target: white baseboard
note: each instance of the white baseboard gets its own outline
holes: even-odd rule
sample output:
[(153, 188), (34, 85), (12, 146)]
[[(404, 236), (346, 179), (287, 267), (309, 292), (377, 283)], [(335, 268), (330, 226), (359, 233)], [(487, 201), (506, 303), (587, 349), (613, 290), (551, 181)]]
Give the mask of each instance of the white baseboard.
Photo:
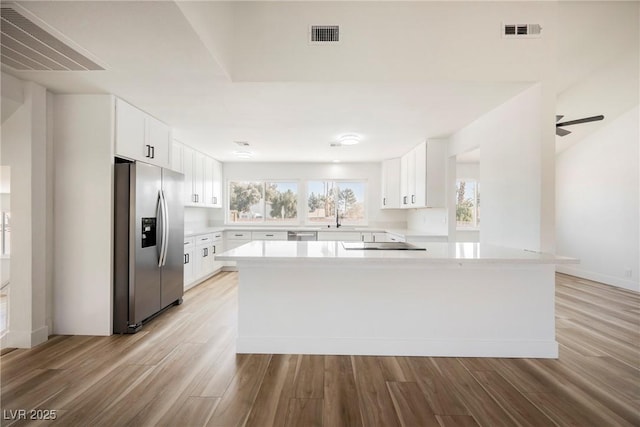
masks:
[(637, 292), (640, 292), (640, 283), (627, 279), (607, 275), (595, 272), (587, 271), (575, 267), (564, 265), (559, 265), (555, 267), (557, 272), (606, 284)]
[(325, 337), (237, 337), (236, 353), (283, 354), (353, 355), (392, 356), (470, 357), (543, 358), (558, 358), (558, 343), (554, 341), (485, 341), (463, 340), (448, 341), (434, 340), (381, 339)]
[(32, 348), (48, 340), (49, 333), (49, 327), (46, 325), (34, 331), (12, 331), (10, 330), (3, 336), (0, 344), (2, 348)]

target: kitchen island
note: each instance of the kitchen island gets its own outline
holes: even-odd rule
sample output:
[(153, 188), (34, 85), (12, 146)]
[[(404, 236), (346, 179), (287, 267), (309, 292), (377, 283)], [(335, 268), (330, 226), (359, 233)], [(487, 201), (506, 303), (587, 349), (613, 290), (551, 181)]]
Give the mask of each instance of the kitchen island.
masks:
[(219, 255), (218, 259), (237, 262), (239, 272), (237, 353), (385, 355), (471, 357), (515, 357), (556, 358), (559, 346), (555, 340), (555, 264), (578, 262), (573, 259), (546, 254), (474, 243), (420, 243), (415, 245), (427, 250), (346, 250), (342, 242), (254, 241)]

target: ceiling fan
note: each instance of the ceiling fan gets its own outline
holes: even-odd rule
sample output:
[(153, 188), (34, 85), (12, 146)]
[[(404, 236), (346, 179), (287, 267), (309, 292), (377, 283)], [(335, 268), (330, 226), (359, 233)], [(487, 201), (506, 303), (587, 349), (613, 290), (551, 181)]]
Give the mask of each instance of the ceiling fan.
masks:
[(599, 121), (604, 119), (603, 115), (588, 117), (580, 119), (563, 122), (557, 122), (565, 116), (562, 115), (556, 115), (556, 135), (561, 136), (566, 136), (572, 132), (561, 128), (564, 126), (567, 126), (595, 121)]

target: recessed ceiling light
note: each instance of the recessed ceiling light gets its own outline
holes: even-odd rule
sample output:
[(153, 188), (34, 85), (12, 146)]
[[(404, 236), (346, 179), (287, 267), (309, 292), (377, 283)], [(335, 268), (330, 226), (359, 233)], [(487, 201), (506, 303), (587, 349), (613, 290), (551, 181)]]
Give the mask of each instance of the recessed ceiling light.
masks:
[(359, 143), (361, 138), (359, 135), (355, 134), (346, 134), (339, 137), (338, 140), (339, 141), (341, 145), (354, 145)]
[(241, 159), (248, 159), (253, 157), (254, 153), (250, 151), (242, 150), (237, 150), (239, 151), (234, 151), (233, 154), (237, 157)]

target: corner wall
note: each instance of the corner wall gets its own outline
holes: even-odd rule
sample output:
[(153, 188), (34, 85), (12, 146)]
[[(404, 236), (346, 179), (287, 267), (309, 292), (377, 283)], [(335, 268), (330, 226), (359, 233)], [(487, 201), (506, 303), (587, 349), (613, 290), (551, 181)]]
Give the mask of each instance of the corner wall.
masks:
[(23, 103), (15, 107), (12, 113), (3, 118), (2, 129), (1, 161), (3, 166), (10, 166), (11, 191), (10, 200), (12, 219), (12, 235), (10, 267), (11, 275), (10, 279), (9, 318), (8, 332), (2, 341), (2, 347), (30, 348), (47, 340), (49, 331), (47, 324), (47, 307), (48, 291), (52, 273), (50, 245), (47, 241), (52, 221), (51, 190), (50, 181), (52, 173), (52, 165), (48, 156), (51, 140), (48, 136), (47, 93), (45, 88), (32, 82), (23, 82), (14, 78), (5, 79), (5, 73), (1, 79), (12, 82), (15, 91), (24, 91)]
[(544, 235), (553, 234), (553, 230), (544, 230), (546, 214), (553, 216), (553, 212), (543, 212), (543, 196), (553, 199), (553, 179), (544, 179), (543, 159), (549, 156), (548, 151), (554, 148), (543, 140), (547, 133), (543, 131), (544, 113), (547, 109), (541, 84), (536, 84), (478, 119), (451, 137), (449, 155), (454, 156), (480, 146), (480, 180), (482, 187), (482, 232), (480, 236), (481, 243), (533, 250), (550, 250), (543, 240)]
[(581, 262), (575, 266), (558, 266), (557, 271), (640, 292), (640, 240), (639, 233), (640, 211), (639, 198), (640, 176), (639, 172), (640, 108), (637, 106), (558, 155), (556, 163), (556, 192), (557, 246), (559, 254), (579, 258)]

